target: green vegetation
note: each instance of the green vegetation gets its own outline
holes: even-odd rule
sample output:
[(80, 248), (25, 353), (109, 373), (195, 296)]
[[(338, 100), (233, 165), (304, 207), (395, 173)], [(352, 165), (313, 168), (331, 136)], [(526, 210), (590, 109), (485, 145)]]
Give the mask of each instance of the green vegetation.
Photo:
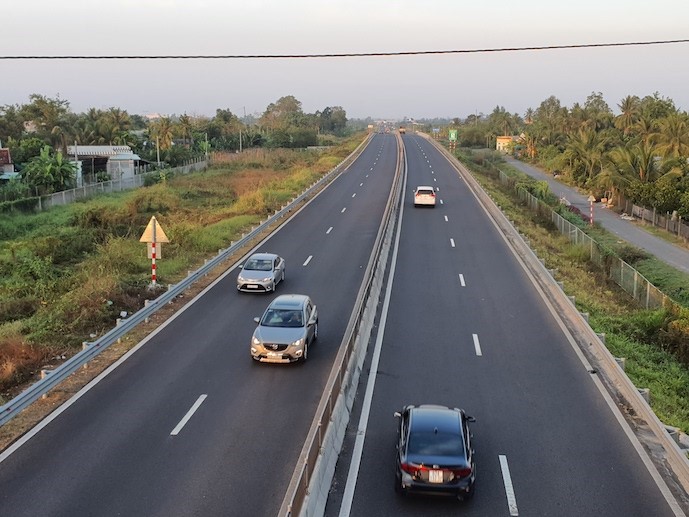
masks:
[[(461, 149), (456, 153), (458, 158), (471, 169), (482, 186), (526, 237), (538, 256), (544, 259), (548, 268), (557, 269), (558, 280), (563, 281), (565, 292), (575, 296), (577, 309), (589, 313), (591, 326), (597, 332), (606, 334), (606, 345), (615, 357), (626, 357), (626, 372), (636, 386), (651, 389), (651, 405), (658, 416), (665, 423), (689, 431), (689, 299), (686, 292), (689, 277), (625, 243), (598, 227), (590, 228), (580, 217), (577, 221), (593, 238), (630, 263), (662, 290), (683, 304), (685, 308), (646, 311), (638, 308), (630, 297), (613, 283), (608, 281), (604, 272), (589, 261), (589, 250), (579, 245), (573, 245), (555, 229), (550, 221), (522, 205), (514, 189), (501, 184), (497, 178), (496, 164), (521, 184), (532, 184), (531, 192), (539, 190), (537, 182), (503, 163), (497, 154)], [(578, 218), (574, 213), (568, 217)]]
[(149, 289), (151, 266), (145, 247), (138, 240), (151, 217), (155, 214), (171, 242), (162, 246), (162, 258), (158, 263), (158, 281), (162, 284), (175, 283), (238, 237), (250, 226), (255, 225), (281, 207), (348, 155), (362, 141), (359, 133), (327, 151), (251, 150), (241, 154), (230, 153), (206, 171), (177, 176), (164, 176), (149, 187), (99, 197), (35, 214), (12, 213), (0, 214), (0, 387), (7, 387), (22, 380), (46, 358), (58, 354), (71, 354), (92, 334), (101, 334), (110, 329), (121, 311), (134, 312), (143, 306), (144, 300), (158, 295)]
[[(217, 109), (214, 117), (194, 117), (187, 115), (158, 116), (148, 119), (114, 107), (104, 110), (93, 108), (79, 114), (71, 112), (68, 101), (58, 98), (53, 99), (33, 93), (28, 104), (0, 106), (0, 141), (10, 149), (10, 155), (21, 177), (0, 186), (0, 203), (25, 199), (31, 195), (40, 195), (73, 188), (76, 178), (76, 169), (66, 159), (68, 145), (127, 145), (153, 168), (180, 165), (191, 159), (206, 156), (211, 152), (237, 151), (258, 148), (302, 148), (319, 145), (332, 145), (340, 138), (352, 133), (347, 126), (346, 111), (340, 106), (328, 107), (311, 114), (304, 112), (300, 101), (292, 96), (286, 96), (269, 105), (261, 116), (248, 115), (240, 118), (227, 109)], [(105, 163), (87, 159), (82, 161), (83, 177), (88, 184), (110, 179)], [(30, 210), (35, 206), (33, 202), (11, 205), (12, 209)]]

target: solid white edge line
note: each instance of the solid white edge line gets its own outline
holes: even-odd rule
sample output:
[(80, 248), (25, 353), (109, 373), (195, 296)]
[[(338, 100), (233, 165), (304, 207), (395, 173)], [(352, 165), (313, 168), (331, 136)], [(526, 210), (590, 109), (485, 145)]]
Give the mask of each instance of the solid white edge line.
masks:
[(479, 341), (478, 335), (476, 334), (472, 334), (473, 342), (474, 342), (475, 352), (477, 356), (482, 356), (482, 353)]
[(307, 266), (313, 257), (314, 256), (310, 255), (309, 256), (303, 264), (303, 266)]
[(332, 225), (331, 228), (330, 226), (326, 232), (326, 234), (329, 234), (333, 229)]
[(518, 510), (514, 491), (508, 465), (507, 459), (505, 455), (499, 455), (499, 459), (502, 473), (503, 481), (507, 498), (510, 516), (518, 516)]
[(450, 241), (451, 247), (454, 248), (455, 248), (455, 243), (453, 238), (451, 238)]
[(379, 361), (385, 329), (395, 271), (401, 233), (401, 224), (404, 208), (404, 202), (400, 207), (400, 226), (397, 233), (390, 268), (389, 281), (387, 287), (379, 324), (379, 331), (377, 335), (365, 392), (363, 403), (349, 469), (340, 509), (339, 517), (349, 517), (352, 504), (362, 456), (365, 437), (377, 374)]
[(466, 286), (465, 281), (463, 274), (460, 273), (459, 276), (460, 285), (463, 287), (465, 287)]
[(169, 435), (174, 436), (178, 434), (190, 419), (207, 397), (207, 394), (202, 394), (196, 401), (187, 413), (172, 431)]

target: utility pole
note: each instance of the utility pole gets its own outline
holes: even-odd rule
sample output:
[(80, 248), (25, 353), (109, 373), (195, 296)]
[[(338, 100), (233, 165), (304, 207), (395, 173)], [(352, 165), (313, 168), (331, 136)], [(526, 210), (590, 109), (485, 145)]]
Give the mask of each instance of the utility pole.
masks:
[(156, 136), (156, 142), (157, 160), (157, 166), (160, 167), (160, 157), (159, 142), (159, 138), (160, 137)]

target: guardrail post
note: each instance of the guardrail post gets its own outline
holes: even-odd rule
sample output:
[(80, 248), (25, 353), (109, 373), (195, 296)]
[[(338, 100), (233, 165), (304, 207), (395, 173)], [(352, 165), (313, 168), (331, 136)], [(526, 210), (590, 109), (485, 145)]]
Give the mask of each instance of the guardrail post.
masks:
[(615, 360), (622, 370), (624, 371), (626, 366), (626, 358), (620, 357), (621, 358), (616, 357)]
[(638, 392), (639, 392), (646, 402), (650, 404), (650, 389), (648, 388), (637, 388)]
[[(83, 341), (82, 344), (82, 351), (88, 349), (90, 345), (91, 344), (87, 341)], [(85, 362), (82, 367), (85, 369), (89, 368), (88, 367), (88, 362)]]
[[(52, 370), (48, 369), (41, 369), (40, 376), (41, 379), (44, 379), (52, 373)], [(41, 397), (42, 399), (46, 399), (47, 397), (47, 393), (43, 393)]]
[(589, 321), (589, 313), (587, 312), (582, 312), (581, 315), (586, 322), (588, 323)]

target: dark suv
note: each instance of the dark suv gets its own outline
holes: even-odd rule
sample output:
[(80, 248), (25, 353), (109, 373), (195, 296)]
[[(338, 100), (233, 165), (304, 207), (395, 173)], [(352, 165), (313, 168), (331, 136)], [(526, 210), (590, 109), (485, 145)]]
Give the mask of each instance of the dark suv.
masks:
[(466, 415), (464, 410), (437, 405), (408, 405), (400, 412), (394, 413), (399, 419), (396, 466), (396, 479), (395, 488), (400, 493), (422, 493), (454, 496), (461, 500), (472, 498), (474, 491), (475, 473), (474, 452), (472, 445), (472, 436), (468, 423), (476, 421), (473, 417)]

